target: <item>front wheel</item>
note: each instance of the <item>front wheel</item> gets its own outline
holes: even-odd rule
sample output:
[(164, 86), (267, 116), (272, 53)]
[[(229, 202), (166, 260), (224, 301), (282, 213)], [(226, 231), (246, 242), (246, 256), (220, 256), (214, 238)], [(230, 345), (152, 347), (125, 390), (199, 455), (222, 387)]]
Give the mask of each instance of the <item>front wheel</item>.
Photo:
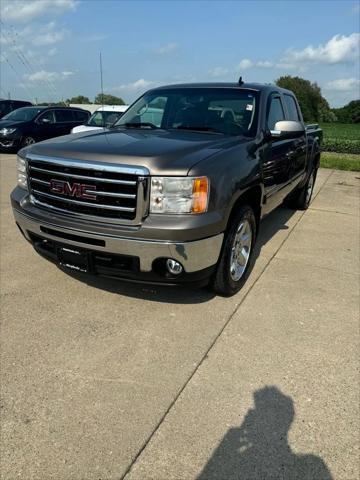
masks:
[(21, 145), (21, 147), (25, 147), (33, 144), (36, 143), (35, 139), (33, 137), (29, 136), (25, 136), (22, 140)]
[(256, 236), (256, 223), (254, 211), (250, 206), (241, 206), (233, 218), (229, 228), (225, 236), (223, 248), (218, 263), (214, 278), (212, 283), (212, 287), (215, 293), (225, 296), (232, 296), (240, 290), (246, 281), (250, 269)]

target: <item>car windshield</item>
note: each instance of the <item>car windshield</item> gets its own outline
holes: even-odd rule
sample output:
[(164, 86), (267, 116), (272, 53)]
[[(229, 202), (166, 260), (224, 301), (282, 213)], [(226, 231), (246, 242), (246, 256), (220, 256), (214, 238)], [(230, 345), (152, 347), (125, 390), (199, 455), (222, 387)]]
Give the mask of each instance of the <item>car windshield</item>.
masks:
[(113, 127), (132, 128), (151, 128), (174, 129), (222, 134), (227, 135), (253, 135), (256, 130), (257, 104), (257, 91), (237, 88), (226, 88), (202, 87), (200, 88), (178, 88), (153, 90), (148, 92), (133, 104), (116, 123)]
[(20, 108), (13, 111), (3, 117), (2, 120), (21, 121), (29, 121), (35, 118), (38, 113), (42, 110), (41, 108), (31, 107), (23, 107), (25, 108)]
[(108, 111), (97, 111), (92, 115), (87, 123), (88, 126), (99, 127), (105, 127), (105, 126), (114, 124), (122, 115), (122, 112)]

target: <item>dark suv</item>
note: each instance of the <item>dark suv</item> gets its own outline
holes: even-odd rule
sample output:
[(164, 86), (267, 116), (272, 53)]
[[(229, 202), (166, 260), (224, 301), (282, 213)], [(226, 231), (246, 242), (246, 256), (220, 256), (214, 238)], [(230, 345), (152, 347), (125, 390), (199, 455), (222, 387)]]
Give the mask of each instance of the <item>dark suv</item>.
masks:
[(2, 118), (9, 113), (17, 109), (28, 106), (32, 106), (32, 103), (28, 101), (14, 100), (0, 100), (0, 119)]
[(18, 109), (8, 114), (0, 120), (0, 149), (9, 151), (13, 149), (17, 150), (25, 146), (54, 137), (69, 134), (72, 128), (76, 126), (87, 122), (90, 116), (90, 112), (81, 109), (68, 107), (45, 107), (33, 106)]

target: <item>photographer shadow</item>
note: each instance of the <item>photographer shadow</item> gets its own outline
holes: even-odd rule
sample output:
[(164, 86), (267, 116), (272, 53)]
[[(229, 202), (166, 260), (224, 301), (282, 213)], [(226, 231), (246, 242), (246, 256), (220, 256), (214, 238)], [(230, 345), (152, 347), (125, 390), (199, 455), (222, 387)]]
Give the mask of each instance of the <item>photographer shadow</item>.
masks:
[(288, 433), (295, 414), (294, 405), (291, 397), (284, 395), (277, 387), (266, 387), (254, 392), (254, 398), (255, 408), (249, 410), (241, 426), (229, 429), (221, 442), (197, 479), (200, 480), (331, 480), (332, 477), (329, 470), (321, 458), (311, 454), (297, 454), (292, 451), (288, 441)]

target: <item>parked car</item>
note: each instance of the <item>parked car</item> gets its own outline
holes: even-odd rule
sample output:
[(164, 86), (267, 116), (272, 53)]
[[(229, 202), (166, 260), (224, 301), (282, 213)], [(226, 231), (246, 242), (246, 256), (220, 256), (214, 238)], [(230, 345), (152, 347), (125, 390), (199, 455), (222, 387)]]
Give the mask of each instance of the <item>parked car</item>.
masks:
[(85, 131), (96, 130), (100, 130), (104, 128), (108, 128), (112, 126), (122, 115), (127, 109), (129, 105), (113, 105), (111, 106), (103, 106), (98, 108), (91, 116), (87, 122), (83, 125), (76, 126), (72, 129), (71, 133), (77, 133)]
[(0, 120), (0, 149), (5, 150), (16, 149), (33, 144), (40, 141), (59, 136), (69, 134), (74, 126), (84, 123), (90, 117), (90, 112), (85, 110), (67, 107), (47, 107), (33, 106), (18, 109), (8, 114)]
[[(18, 155), (18, 185), (10, 195), (16, 222), (23, 234), (39, 253), (65, 269), (145, 283), (199, 285), (210, 283), (216, 293), (227, 296), (235, 294), (244, 284), (255, 258), (254, 249), (262, 217), (284, 202), (296, 208), (308, 209), (320, 161), (322, 131), (317, 125), (305, 126), (298, 102), (292, 92), (272, 85), (246, 84), (241, 82), (230, 84), (192, 84), (162, 87), (150, 90), (135, 102), (112, 128), (94, 135), (87, 133), (50, 140), (24, 149)], [(156, 113), (155, 123), (149, 121), (149, 111), (155, 108), (162, 111)]]
[(21, 108), (27, 106), (32, 106), (32, 103), (28, 101), (12, 100), (0, 100), (0, 119), (2, 118), (9, 113), (19, 108)]

